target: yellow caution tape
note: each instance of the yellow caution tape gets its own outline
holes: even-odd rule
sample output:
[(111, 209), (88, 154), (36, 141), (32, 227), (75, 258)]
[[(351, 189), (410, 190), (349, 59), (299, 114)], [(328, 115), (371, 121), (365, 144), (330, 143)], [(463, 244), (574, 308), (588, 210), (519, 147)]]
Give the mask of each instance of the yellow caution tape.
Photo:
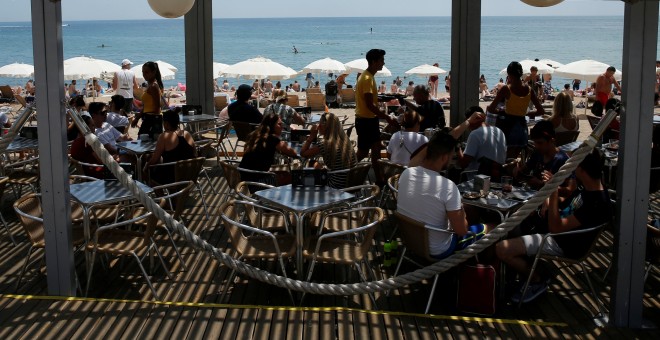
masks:
[(52, 296), (24, 295), (9, 294), (0, 294), (0, 298), (4, 298), (20, 300), (36, 300), (69, 301), (98, 302), (146, 304), (179, 307), (208, 308), (237, 309), (253, 309), (270, 311), (333, 312), (354, 312), (375, 315), (381, 315), (401, 317), (409, 317), (457, 321), (523, 325), (553, 327), (567, 327), (568, 324), (561, 322), (529, 321), (521, 320), (483, 317), (458, 316), (450, 315), (439, 315), (390, 311), (368, 310), (345, 307), (301, 307), (279, 306), (247, 305), (224, 304), (214, 303), (181, 302), (161, 301), (150, 301), (119, 299), (74, 297)]

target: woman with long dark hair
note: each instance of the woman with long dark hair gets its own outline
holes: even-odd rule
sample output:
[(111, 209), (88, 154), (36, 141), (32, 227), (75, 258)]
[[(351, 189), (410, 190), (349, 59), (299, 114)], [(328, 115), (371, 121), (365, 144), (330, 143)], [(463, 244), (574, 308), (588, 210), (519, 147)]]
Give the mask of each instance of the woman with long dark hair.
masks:
[[(195, 144), (192, 135), (187, 131), (180, 129), (179, 111), (175, 110), (168, 110), (163, 115), (163, 124), (164, 132), (159, 135), (155, 150), (150, 159), (145, 166), (143, 170), (145, 173), (149, 170), (149, 166), (160, 163), (169, 163), (189, 159), (196, 157), (196, 153)], [(174, 167), (169, 167), (163, 166), (157, 168), (157, 171), (153, 171), (150, 175), (150, 179), (160, 184), (166, 184), (174, 182)]]
[[(298, 157), (297, 153), (284, 141), (280, 139), (283, 127), (282, 121), (278, 115), (274, 113), (269, 113), (264, 116), (260, 125), (249, 135), (244, 148), (244, 155), (239, 166), (241, 168), (260, 171), (269, 171), (274, 162), (274, 157), (276, 152), (292, 157)], [(251, 179), (241, 178), (245, 181)]]
[(142, 113), (137, 114), (132, 124), (135, 127), (138, 121), (141, 117), (142, 121), (138, 134), (147, 134), (153, 139), (154, 135), (163, 132), (162, 116), (161, 111), (161, 100), (163, 88), (163, 84), (161, 74), (157, 63), (150, 61), (144, 64), (142, 68), (143, 77), (147, 83), (147, 88), (142, 97), (143, 108)]

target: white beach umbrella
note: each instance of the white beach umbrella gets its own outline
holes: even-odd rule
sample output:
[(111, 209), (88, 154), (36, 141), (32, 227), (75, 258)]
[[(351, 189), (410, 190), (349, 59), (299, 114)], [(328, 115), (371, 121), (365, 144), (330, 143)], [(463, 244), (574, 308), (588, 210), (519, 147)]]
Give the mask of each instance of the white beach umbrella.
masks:
[(256, 57), (229, 66), (222, 72), (221, 76), (233, 78), (256, 79), (266, 79), (281, 80), (293, 78), (298, 75), (298, 72), (290, 68), (266, 58), (262, 57)]
[[(175, 79), (175, 71), (172, 70), (165, 65), (161, 66), (160, 62), (156, 62), (158, 65), (159, 70), (161, 74), (161, 79), (164, 80), (170, 80)], [(144, 80), (142, 72), (142, 68), (144, 64), (138, 64), (132, 66), (131, 69), (134, 73), (138, 82), (143, 82)]]
[(540, 63), (551, 66), (552, 68), (556, 69), (559, 67), (564, 66), (564, 64), (550, 59), (540, 59), (539, 62)]
[(79, 79), (100, 78), (102, 73), (111, 73), (117, 71), (122, 68), (120, 66), (109, 61), (100, 59), (96, 59), (91, 57), (82, 56), (80, 57), (76, 57), (64, 60), (64, 80), (70, 80)]
[(217, 62), (213, 62), (213, 77), (214, 79), (220, 77), (220, 75), (224, 72), (222, 71), (230, 65), (222, 63)]
[(445, 70), (438, 67), (426, 64), (425, 64), (418, 66), (411, 69), (405, 72), (406, 75), (430, 76), (434, 75), (438, 75), (447, 73), (449, 72)]
[[(539, 74), (552, 73), (554, 72), (554, 69), (546, 64), (536, 61), (527, 59), (518, 62), (522, 65), (523, 73), (525, 74), (529, 74), (530, 72), (531, 67), (536, 66)], [(500, 75), (507, 75), (507, 69), (505, 68), (499, 72)]]
[[(585, 80), (589, 82), (595, 82), (599, 75), (603, 74), (610, 65), (593, 60), (580, 60), (565, 65), (555, 70), (555, 75), (570, 79), (578, 79)], [(620, 70), (617, 70), (614, 75), (615, 80), (621, 80), (622, 74)]]
[[(347, 73), (356, 72), (362, 72), (368, 68), (368, 63), (366, 58), (360, 58), (344, 64), (347, 69)], [(391, 77), (392, 75), (391, 71), (384, 66), (382, 70), (377, 72), (376, 76)]]
[(0, 67), (0, 77), (15, 78), (29, 78), (33, 77), (34, 73), (34, 66), (32, 65), (21, 63), (13, 63)]
[(346, 72), (346, 67), (340, 61), (329, 58), (323, 58), (325, 59), (320, 59), (313, 62), (304, 67), (302, 71), (304, 73), (336, 73), (340, 74)]
[(174, 73), (178, 72), (178, 68), (177, 68), (171, 64), (160, 60), (158, 60), (154, 62), (157, 63), (161, 72), (162, 73), (164, 69), (166, 69), (170, 70)]

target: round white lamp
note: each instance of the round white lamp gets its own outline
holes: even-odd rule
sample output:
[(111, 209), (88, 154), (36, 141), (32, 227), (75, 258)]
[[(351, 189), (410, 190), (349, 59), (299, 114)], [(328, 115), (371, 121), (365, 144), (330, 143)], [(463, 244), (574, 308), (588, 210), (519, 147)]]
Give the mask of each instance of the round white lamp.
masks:
[(520, 0), (523, 2), (529, 5), (537, 7), (546, 7), (553, 6), (560, 3), (564, 1), (565, 0)]
[(148, 0), (148, 2), (153, 11), (159, 15), (166, 18), (176, 18), (185, 15), (191, 9), (194, 4), (195, 0)]

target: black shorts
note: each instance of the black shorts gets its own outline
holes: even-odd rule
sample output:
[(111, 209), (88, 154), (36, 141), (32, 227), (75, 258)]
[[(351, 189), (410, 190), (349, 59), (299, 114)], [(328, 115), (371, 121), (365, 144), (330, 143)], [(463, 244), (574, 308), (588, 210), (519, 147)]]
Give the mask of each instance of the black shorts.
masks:
[(362, 150), (369, 149), (376, 143), (380, 141), (380, 133), (379, 118), (355, 118), (355, 127), (358, 138), (357, 144), (358, 150)]

